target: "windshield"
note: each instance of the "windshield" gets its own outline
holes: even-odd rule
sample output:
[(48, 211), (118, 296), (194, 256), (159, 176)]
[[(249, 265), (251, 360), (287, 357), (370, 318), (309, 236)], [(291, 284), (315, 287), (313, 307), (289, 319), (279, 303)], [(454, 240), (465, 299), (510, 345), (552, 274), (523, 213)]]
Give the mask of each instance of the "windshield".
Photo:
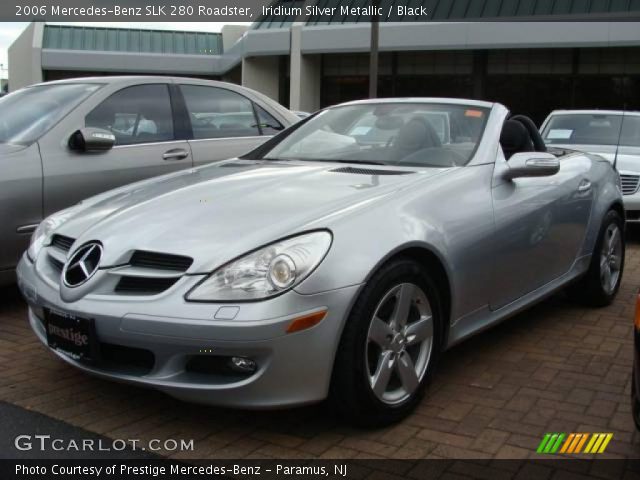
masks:
[(604, 145), (618, 146), (618, 138), (621, 146), (640, 146), (640, 116), (625, 115), (623, 120), (622, 114), (597, 114), (579, 114), (553, 115), (543, 131), (543, 136), (545, 143), (552, 144)]
[(56, 84), (54, 85), (41, 85), (22, 89), (0, 98), (0, 143), (22, 144), (27, 145), (37, 140), (66, 114), (101, 86), (97, 84)]
[(419, 103), (381, 103), (342, 106), (326, 109), (287, 136), (263, 156), (267, 159), (346, 162), (425, 167), (452, 167), (466, 164), (472, 157), (482, 136), (490, 109), (462, 105)]

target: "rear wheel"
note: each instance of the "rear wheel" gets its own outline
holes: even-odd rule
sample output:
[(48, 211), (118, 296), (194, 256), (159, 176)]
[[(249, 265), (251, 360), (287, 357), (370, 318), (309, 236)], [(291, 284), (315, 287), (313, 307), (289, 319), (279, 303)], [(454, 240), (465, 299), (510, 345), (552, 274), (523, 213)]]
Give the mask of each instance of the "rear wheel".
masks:
[(397, 260), (382, 268), (368, 283), (361, 293), (346, 324), (336, 358), (330, 398), (337, 410), (349, 420), (362, 426), (382, 426), (399, 420), (408, 414), (419, 402), (432, 371), (439, 351), (438, 336), (441, 318), (440, 301), (436, 285), (417, 263), (410, 260)]
[(622, 218), (616, 210), (610, 210), (604, 218), (592, 257), (589, 269), (583, 278), (578, 282), (570, 287), (569, 292), (572, 297), (588, 305), (600, 307), (608, 305), (612, 302), (619, 289), (624, 268), (625, 255), (624, 226)]

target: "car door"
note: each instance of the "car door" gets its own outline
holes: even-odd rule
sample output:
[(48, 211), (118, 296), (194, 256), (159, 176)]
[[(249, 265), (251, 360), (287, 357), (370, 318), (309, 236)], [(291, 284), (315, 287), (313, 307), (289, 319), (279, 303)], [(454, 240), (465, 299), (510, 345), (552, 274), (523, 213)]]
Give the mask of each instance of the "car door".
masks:
[(552, 281), (570, 270), (580, 251), (587, 229), (593, 198), (593, 193), (589, 179), (590, 161), (580, 155), (563, 157), (560, 162), (560, 171), (554, 176), (504, 179), (502, 175), (508, 164), (500, 148), (496, 164), (492, 189), (496, 236), (495, 241), (494, 284), (489, 305), (495, 310)]
[(196, 166), (239, 156), (253, 149), (265, 141), (268, 135), (272, 135), (284, 127), (263, 108), (239, 93), (223, 87), (189, 84), (181, 84), (180, 89), (182, 93), (192, 131), (192, 138), (189, 142)]
[[(42, 213), (42, 171), (40, 155), (36, 143), (26, 146), (6, 144), (0, 143), (0, 172), (2, 172), (0, 179), (0, 286), (6, 283), (3, 271), (13, 270), (21, 255), (27, 247), (29, 239), (36, 225), (40, 222)], [(14, 277), (12, 271), (5, 276)]]
[[(56, 129), (40, 140), (40, 149), (43, 160), (43, 181), (44, 211), (46, 215), (71, 205), (85, 198), (126, 184), (193, 166), (191, 152), (183, 130), (174, 119), (169, 83), (146, 83), (124, 87), (114, 92), (80, 117), (73, 118), (72, 123), (63, 130), (65, 137), (60, 138), (61, 129)], [(78, 152), (68, 148), (68, 137), (74, 130), (85, 126), (104, 129), (113, 133), (117, 139), (114, 147), (105, 152)]]

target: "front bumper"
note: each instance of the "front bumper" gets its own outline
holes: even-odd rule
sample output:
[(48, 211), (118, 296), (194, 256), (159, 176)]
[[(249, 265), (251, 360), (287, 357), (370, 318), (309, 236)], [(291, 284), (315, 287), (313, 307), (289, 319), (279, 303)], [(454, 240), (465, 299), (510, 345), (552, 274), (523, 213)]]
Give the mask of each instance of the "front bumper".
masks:
[[(344, 322), (360, 286), (356, 285), (313, 295), (302, 295), (293, 291), (265, 301), (233, 305), (236, 316), (231, 320), (214, 319), (219, 309), (230, 305), (186, 302), (181, 295), (200, 280), (201, 276), (184, 277), (168, 291), (152, 297), (87, 296), (70, 304), (61, 300), (58, 288), (42, 277), (27, 258), (23, 257), (17, 268), (18, 285), (29, 305), (29, 323), (39, 339), (47, 346), (43, 309), (52, 309), (95, 320), (96, 335), (101, 347), (111, 352), (109, 360), (92, 363), (75, 360), (63, 353), (51, 350), (66, 362), (86, 372), (103, 378), (155, 388), (177, 398), (197, 403), (245, 408), (275, 408), (313, 403), (323, 400), (328, 392), (335, 354)], [(257, 363), (257, 370), (249, 375), (189, 368), (197, 361), (232, 357), (249, 357)], [(285, 330), (293, 318), (327, 308), (327, 315), (317, 326), (288, 335)]]

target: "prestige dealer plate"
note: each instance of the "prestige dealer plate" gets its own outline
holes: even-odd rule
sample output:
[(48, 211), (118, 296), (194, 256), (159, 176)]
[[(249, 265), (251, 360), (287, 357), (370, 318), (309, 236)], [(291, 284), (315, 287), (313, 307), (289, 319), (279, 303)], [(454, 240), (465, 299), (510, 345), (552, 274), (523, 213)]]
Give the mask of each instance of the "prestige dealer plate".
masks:
[(45, 323), (48, 345), (52, 348), (65, 354), (76, 360), (97, 360), (97, 345), (94, 320), (77, 316), (63, 312), (45, 309)]

